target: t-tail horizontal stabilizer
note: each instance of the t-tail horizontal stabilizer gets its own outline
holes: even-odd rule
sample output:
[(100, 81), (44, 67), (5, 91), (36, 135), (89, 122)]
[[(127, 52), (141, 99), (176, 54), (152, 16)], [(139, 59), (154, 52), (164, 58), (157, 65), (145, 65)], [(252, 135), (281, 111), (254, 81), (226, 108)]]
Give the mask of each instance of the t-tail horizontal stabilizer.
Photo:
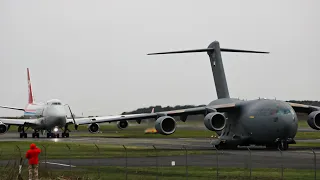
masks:
[(222, 48), (221, 49), (218, 41), (214, 41), (207, 47), (209, 48), (201, 49), (186, 50), (176, 51), (166, 52), (152, 53), (146, 54), (149, 55), (170, 54), (190, 53), (205, 52), (209, 55), (210, 60), (214, 79), (215, 83), (216, 91), (218, 99), (226, 98), (230, 98), (227, 83), (225, 76), (222, 60), (221, 56), (221, 52), (229, 52), (250, 53), (270, 53), (268, 52), (258, 51), (246, 50), (232, 49)]
[[(173, 54), (188, 53), (205, 52), (212, 52), (216, 49), (214, 48), (207, 48), (205, 49), (198, 49), (188, 50), (176, 51), (166, 52), (154, 53), (150, 53), (146, 55), (151, 55), (168, 54)], [(268, 52), (258, 51), (242, 50), (236, 49), (232, 49), (220, 48), (220, 51), (223, 52), (232, 52), (249, 53), (270, 53)]]

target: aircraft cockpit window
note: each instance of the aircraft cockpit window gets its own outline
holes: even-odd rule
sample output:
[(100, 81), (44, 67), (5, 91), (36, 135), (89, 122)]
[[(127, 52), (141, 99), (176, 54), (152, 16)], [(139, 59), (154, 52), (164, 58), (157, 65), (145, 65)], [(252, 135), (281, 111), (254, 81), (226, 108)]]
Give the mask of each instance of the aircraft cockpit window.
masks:
[(267, 116), (276, 114), (277, 110), (276, 109), (266, 108), (267, 109), (263, 109), (255, 110), (254, 112), (255, 116)]
[(55, 102), (50, 105), (61, 105), (61, 103), (59, 102)]
[(277, 109), (271, 108), (267, 108), (263, 109), (255, 110), (254, 113), (255, 116), (266, 116), (279, 114), (278, 115), (286, 114), (290, 114), (291, 113), (290, 109), (284, 108)]
[(277, 112), (277, 114), (290, 114), (291, 113), (290, 109), (278, 109)]

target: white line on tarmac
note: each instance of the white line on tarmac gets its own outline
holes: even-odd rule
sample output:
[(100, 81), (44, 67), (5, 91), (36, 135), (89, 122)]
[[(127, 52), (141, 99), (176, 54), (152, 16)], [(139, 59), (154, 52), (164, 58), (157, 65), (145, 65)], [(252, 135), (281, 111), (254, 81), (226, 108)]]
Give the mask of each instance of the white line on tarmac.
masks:
[(52, 162), (42, 162), (40, 163), (45, 163), (49, 164), (63, 166), (68, 167), (72, 166), (70, 167), (76, 167), (76, 166), (65, 164), (56, 163)]

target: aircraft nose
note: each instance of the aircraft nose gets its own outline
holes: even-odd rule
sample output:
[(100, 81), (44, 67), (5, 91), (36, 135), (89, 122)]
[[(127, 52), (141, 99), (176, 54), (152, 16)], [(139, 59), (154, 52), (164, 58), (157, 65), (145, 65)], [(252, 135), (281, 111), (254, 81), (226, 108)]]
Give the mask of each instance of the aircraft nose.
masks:
[(294, 135), (295, 134), (294, 119), (292, 117), (283, 115), (278, 117), (281, 124), (281, 126), (279, 127), (281, 127), (280, 131), (283, 136), (287, 138), (288, 137), (290, 137)]
[(55, 107), (50, 107), (49, 112), (50, 115), (53, 116), (62, 116), (60, 117), (66, 116), (66, 114), (63, 108), (57, 106)]

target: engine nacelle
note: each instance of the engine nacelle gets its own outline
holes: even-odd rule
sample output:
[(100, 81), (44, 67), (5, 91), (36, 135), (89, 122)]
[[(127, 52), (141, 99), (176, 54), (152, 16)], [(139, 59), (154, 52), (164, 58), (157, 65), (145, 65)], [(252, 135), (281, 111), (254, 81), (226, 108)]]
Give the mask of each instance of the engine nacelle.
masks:
[(157, 131), (159, 133), (163, 135), (169, 135), (174, 133), (176, 129), (176, 123), (175, 119), (169, 116), (161, 116), (163, 117), (159, 117), (156, 121), (155, 124), (155, 128)]
[(99, 124), (95, 123), (93, 123), (89, 125), (88, 128), (88, 129), (90, 133), (94, 133), (99, 132), (100, 127)]
[(307, 121), (309, 126), (314, 129), (319, 130), (320, 130), (320, 111), (315, 111), (313, 112), (308, 115), (308, 119)]
[(206, 128), (212, 131), (220, 131), (224, 129), (226, 125), (226, 117), (221, 113), (217, 112), (214, 112), (207, 114), (204, 119), (204, 123)]
[(120, 129), (124, 129), (128, 127), (128, 121), (124, 120), (120, 121), (117, 122), (117, 127)]
[(0, 134), (4, 134), (5, 133), (9, 130), (10, 126), (5, 124), (1, 122), (0, 123)]

